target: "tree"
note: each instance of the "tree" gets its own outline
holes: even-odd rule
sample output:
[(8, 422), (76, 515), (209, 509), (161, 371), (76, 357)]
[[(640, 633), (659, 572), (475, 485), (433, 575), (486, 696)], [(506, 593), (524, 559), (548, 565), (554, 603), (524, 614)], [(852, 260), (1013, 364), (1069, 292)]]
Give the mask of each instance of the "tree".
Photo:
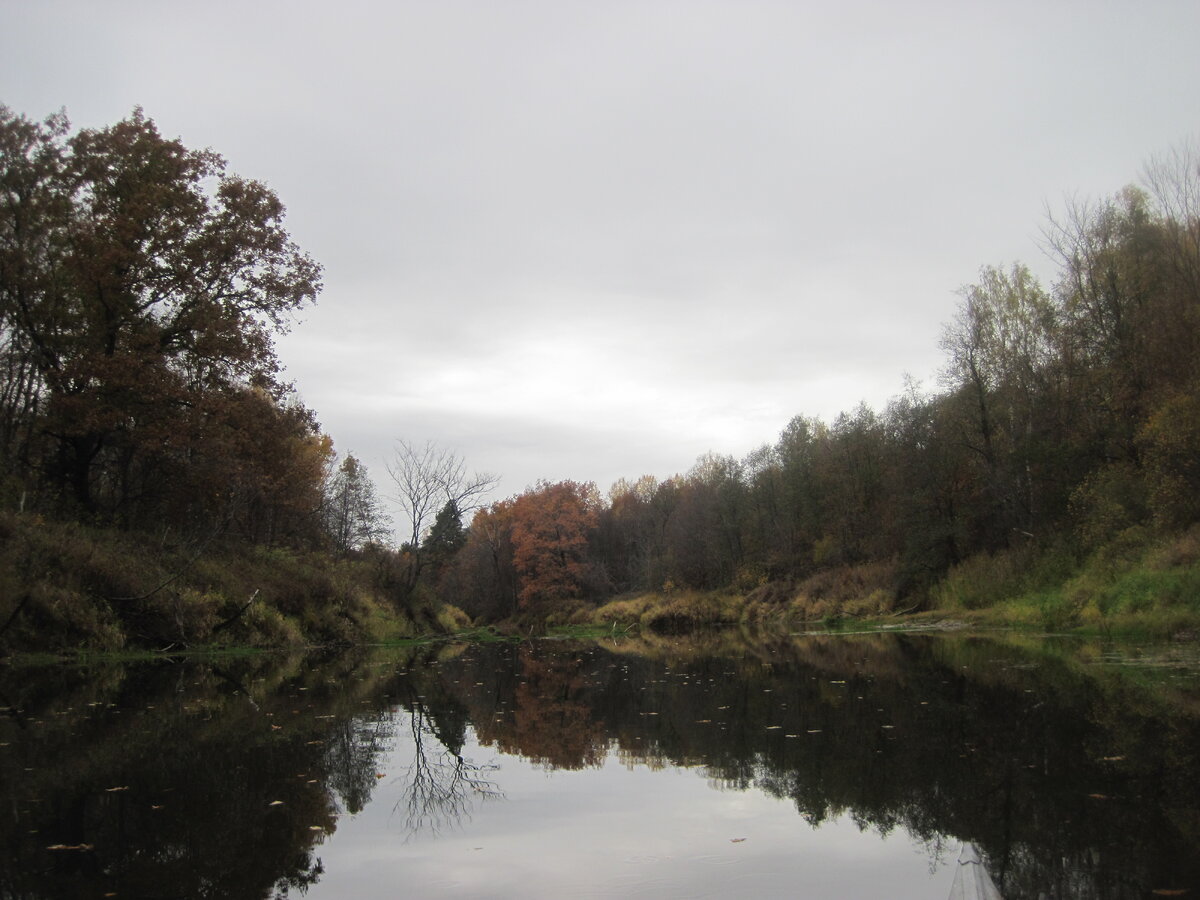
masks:
[(403, 547), (407, 560), (401, 589), (407, 594), (415, 588), (425, 564), (425, 553), (422, 545), (426, 530), (434, 520), (436, 512), (452, 504), (459, 517), (478, 508), (480, 499), (498, 483), (498, 477), (486, 472), (467, 473), (464, 460), (454, 452), (431, 441), (419, 447), (399, 439), (392, 460), (386, 466), (396, 491), (394, 498), (404, 512), (407, 535)]
[(0, 366), (3, 433), (0, 447), (29, 482), (36, 476), (86, 513), (113, 513), (137, 492), (175, 490), (179, 486), (150, 476), (167, 460), (186, 462), (203, 451), (222, 419), (224, 401), (237, 403), (253, 389), (282, 402), (287, 390), (280, 382), (272, 337), (286, 328), (288, 314), (314, 299), (320, 288), (320, 267), (294, 244), (282, 225), (284, 206), (262, 183), (226, 174), (224, 160), (211, 150), (189, 151), (180, 141), (165, 139), (139, 109), (115, 126), (71, 135), (64, 113), (37, 124), (0, 106)]
[(383, 509), (367, 470), (353, 454), (347, 456), (326, 483), (324, 505), (326, 528), (336, 552), (343, 555), (366, 544), (383, 541), (390, 529), (390, 520)]
[(512, 541), (514, 499), (499, 501), (475, 511), (465, 545), (455, 557), (447, 579), (455, 593), (455, 603), (470, 615), (493, 622), (518, 611), (518, 603)]
[(514, 500), (512, 530), (513, 564), (519, 579), (518, 597), (523, 608), (540, 611), (557, 602), (583, 596), (590, 574), (588, 547), (590, 533), (597, 526), (600, 501), (594, 484), (566, 481), (552, 484), (543, 481)]
[(993, 266), (982, 269), (979, 282), (961, 289), (963, 301), (953, 321), (943, 332), (942, 347), (949, 357), (943, 379), (961, 397), (964, 412), (961, 439), (982, 464), (984, 509), (980, 511), (986, 543), (991, 550), (1006, 543), (1013, 528), (1030, 533), (1038, 514), (1037, 444), (1045, 417), (1042, 408), (1052, 399), (1049, 382), (1056, 357), (1058, 328), (1055, 306), (1026, 267), (1018, 264), (1006, 271)]
[(438, 513), (422, 543), (423, 554), (436, 581), (462, 547), (466, 545), (467, 535), (456, 502), (452, 500), (446, 503)]

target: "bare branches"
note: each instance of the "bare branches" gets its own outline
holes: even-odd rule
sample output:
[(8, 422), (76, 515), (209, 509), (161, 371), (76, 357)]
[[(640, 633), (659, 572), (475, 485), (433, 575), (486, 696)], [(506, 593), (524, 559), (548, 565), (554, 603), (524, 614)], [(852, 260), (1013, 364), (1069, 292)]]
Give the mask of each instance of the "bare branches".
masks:
[(421, 576), (427, 554), (423, 545), (423, 538), (436, 519), (440, 510), (447, 509), (456, 521), (463, 515), (479, 507), (483, 498), (498, 482), (498, 477), (486, 472), (468, 474), (463, 459), (451, 450), (431, 441), (419, 447), (401, 439), (397, 441), (393, 459), (385, 466), (397, 492), (391, 496), (403, 511), (408, 531), (407, 539), (403, 547), (406, 564), (402, 584), (405, 595), (412, 593)]
[(484, 776), (498, 769), (496, 765), (477, 765), (446, 747), (427, 718), (427, 711), (416, 705), (411, 713), (410, 725), (413, 748), (413, 760), (407, 772), (408, 783), (401, 799), (396, 802), (394, 812), (406, 807), (406, 827), (411, 836), (425, 832), (436, 834), (446, 827), (454, 827), (470, 816), (476, 800), (503, 799), (503, 794), (495, 784)]
[(404, 512), (409, 530), (408, 545), (415, 550), (419, 547), (422, 536), (440, 509), (452, 503), (461, 517), (479, 507), (483, 498), (499, 481), (498, 476), (485, 472), (467, 473), (464, 460), (451, 450), (432, 441), (418, 446), (401, 439), (397, 441), (392, 461), (385, 466), (396, 490), (393, 498)]

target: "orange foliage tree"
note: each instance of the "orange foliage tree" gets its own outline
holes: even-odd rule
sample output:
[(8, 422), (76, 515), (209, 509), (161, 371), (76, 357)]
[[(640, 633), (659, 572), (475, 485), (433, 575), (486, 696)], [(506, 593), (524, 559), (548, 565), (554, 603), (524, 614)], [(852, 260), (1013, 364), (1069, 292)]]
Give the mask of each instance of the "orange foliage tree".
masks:
[(512, 509), (512, 529), (513, 563), (518, 579), (518, 599), (525, 610), (537, 610), (561, 600), (582, 597), (590, 574), (588, 550), (589, 535), (597, 525), (601, 503), (595, 484), (566, 481), (552, 484), (543, 481), (514, 499)]

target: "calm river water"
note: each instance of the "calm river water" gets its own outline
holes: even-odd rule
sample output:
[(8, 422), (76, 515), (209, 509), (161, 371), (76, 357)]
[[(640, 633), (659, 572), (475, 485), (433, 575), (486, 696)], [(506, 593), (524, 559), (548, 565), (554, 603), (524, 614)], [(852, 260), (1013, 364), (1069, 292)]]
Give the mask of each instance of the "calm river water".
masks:
[(633, 897), (946, 898), (962, 841), (977, 845), (1005, 899), (1200, 897), (1200, 647), (1125, 645), (1047, 638), (911, 634), (757, 637), (723, 633), (586, 643), (553, 641), (377, 649), (325, 655), (194, 658), (139, 664), (0, 669), (0, 897), (423, 898)]

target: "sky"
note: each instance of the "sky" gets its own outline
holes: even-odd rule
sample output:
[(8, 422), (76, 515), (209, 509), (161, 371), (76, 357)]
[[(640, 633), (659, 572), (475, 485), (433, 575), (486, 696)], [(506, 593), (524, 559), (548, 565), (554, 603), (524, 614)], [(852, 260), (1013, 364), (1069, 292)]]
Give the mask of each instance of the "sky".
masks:
[(1200, 4), (1190, 0), (1123, 2), (822, 2), (755, 0), (413, 0), (316, 2), (141, 0), (0, 0), (0, 102), (37, 120), (64, 107), (75, 127), (104, 127), (142, 107), (166, 136), (222, 153), (231, 172), (267, 183), (288, 207), (286, 226), (298, 244), (324, 266), (324, 291), (277, 344), (286, 373), (340, 451), (360, 457), (389, 494), (385, 465), (398, 440), (438, 442), (463, 456), (469, 468), (499, 474), (498, 499), (545, 479), (594, 481), (603, 493), (617, 478), (684, 473), (707, 451), (740, 457), (776, 437), (796, 414), (831, 420), (864, 401), (878, 410), (902, 390), (906, 375), (937, 391), (940, 332), (982, 266), (1025, 262), (1048, 283), (1056, 269), (1041, 251), (1041, 224), (1071, 196), (1099, 198), (1135, 182), (1148, 159), (1200, 136)]

